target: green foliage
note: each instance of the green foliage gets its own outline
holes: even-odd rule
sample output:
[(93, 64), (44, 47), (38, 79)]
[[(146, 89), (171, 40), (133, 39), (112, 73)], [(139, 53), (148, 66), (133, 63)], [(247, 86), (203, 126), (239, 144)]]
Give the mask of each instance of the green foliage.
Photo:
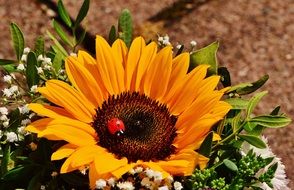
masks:
[(69, 37), (66, 33), (62, 28), (58, 22), (54, 20), (53, 21), (53, 26), (56, 32), (63, 41), (63, 42), (71, 47), (75, 46), (74, 45), (71, 39), (69, 39)]
[(213, 138), (213, 132), (210, 132), (206, 137), (200, 147), (198, 152), (202, 155), (208, 157), (210, 156), (212, 146)]
[(108, 41), (108, 42), (111, 46), (113, 43), (117, 38), (116, 30), (115, 26), (112, 26), (109, 32)]
[(189, 71), (190, 71), (197, 66), (202, 64), (206, 64), (210, 65), (210, 68), (208, 69), (208, 73), (211, 75), (217, 74), (218, 66), (216, 55), (219, 45), (218, 41), (213, 43), (207, 46), (192, 53), (190, 57), (190, 62)]
[(35, 52), (36, 56), (43, 55), (45, 52), (45, 45), (44, 38), (41, 36), (40, 36), (36, 39), (35, 46)]
[(38, 85), (39, 83), (39, 76), (37, 71), (37, 67), (38, 65), (36, 56), (34, 52), (29, 52), (29, 53), (27, 57), (27, 64), (26, 73), (27, 83), (30, 89), (33, 85)]
[(120, 15), (119, 17), (118, 26), (119, 38), (123, 40), (126, 43), (127, 47), (130, 47), (132, 39), (133, 32), (132, 19), (131, 14), (128, 9), (124, 9)]
[(73, 26), (72, 25), (71, 19), (68, 13), (63, 4), (62, 0), (59, 0), (57, 5), (58, 9), (58, 11), (59, 15), (65, 24), (69, 27)]
[(19, 62), (23, 53), (24, 47), (24, 37), (22, 32), (18, 26), (17, 24), (13, 23), (10, 24), (10, 28), (13, 44), (14, 48), (17, 58), (17, 59)]
[(90, 0), (84, 0), (84, 1), (75, 20), (74, 24), (74, 28), (76, 28), (83, 20), (86, 16), (88, 12), (90, 4)]

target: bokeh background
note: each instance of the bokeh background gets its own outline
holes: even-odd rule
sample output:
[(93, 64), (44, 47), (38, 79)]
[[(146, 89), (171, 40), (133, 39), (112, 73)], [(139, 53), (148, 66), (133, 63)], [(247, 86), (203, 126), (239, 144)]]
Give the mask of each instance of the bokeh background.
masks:
[[(91, 35), (99, 34), (106, 37), (111, 25), (117, 25), (117, 18), (122, 9), (127, 8), (132, 12), (135, 29), (135, 33), (143, 35), (148, 38), (156, 39), (158, 35), (168, 34), (173, 45), (184, 44), (188, 47), (191, 40), (196, 40), (198, 49), (214, 41), (218, 40), (220, 44), (218, 55), (220, 65), (228, 67), (230, 71), (233, 84), (241, 82), (252, 82), (269, 73), (270, 79), (262, 89), (269, 91), (268, 96), (264, 98), (258, 107), (258, 113), (269, 113), (276, 105), (281, 105), (284, 112), (293, 118), (294, 110), (294, 0), (288, 0), (159, 0), (92, 0), (88, 16), (83, 25)], [(38, 35), (45, 34), (46, 30), (52, 30), (51, 21), (57, 14), (52, 9), (58, 0), (0, 0), (0, 58), (14, 58), (9, 31), (9, 22), (16, 22), (25, 34), (26, 46), (33, 47), (34, 41)], [(285, 128), (266, 131), (266, 135), (275, 154), (281, 157), (287, 169), (287, 173), (290, 180), (289, 188), (294, 189), (294, 171), (292, 167), (294, 159), (294, 128), (293, 124)], [(71, 16), (75, 17), (83, 0), (64, 0), (64, 4), (68, 9)]]

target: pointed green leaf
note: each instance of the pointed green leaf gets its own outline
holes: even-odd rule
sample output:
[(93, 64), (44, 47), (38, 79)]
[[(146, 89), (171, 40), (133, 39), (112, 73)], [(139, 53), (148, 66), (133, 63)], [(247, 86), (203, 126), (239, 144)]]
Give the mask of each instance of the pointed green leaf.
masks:
[(36, 56), (38, 56), (42, 54), (42, 56), (45, 52), (45, 49), (44, 40), (43, 36), (39, 36), (36, 40), (35, 45), (35, 50)]
[(267, 94), (267, 91), (263, 91), (263, 92), (258, 93), (253, 96), (249, 101), (248, 106), (246, 111), (247, 119), (249, 118), (254, 109), (261, 99), (263, 97)]
[(210, 68), (208, 70), (208, 71), (210, 75), (217, 74), (218, 66), (216, 55), (219, 45), (218, 41), (213, 43), (205, 47), (194, 52), (190, 55), (190, 61), (189, 72), (197, 66), (202, 64), (206, 64), (210, 65)]
[(112, 25), (112, 26), (109, 33), (108, 42), (111, 46), (113, 43), (117, 38), (116, 30), (115, 26)]
[(65, 43), (71, 47), (75, 46), (74, 45), (72, 41), (73, 40), (70, 40), (68, 35), (67, 35), (59, 24), (59, 23), (54, 20), (53, 21), (53, 26), (55, 30), (58, 35), (63, 41)]
[(2, 66), (6, 72), (11, 73), (16, 71), (17, 69), (18, 68), (14, 65), (10, 64), (11, 65), (4, 65)]
[(224, 159), (223, 162), (226, 167), (231, 170), (236, 172), (237, 170), (238, 172), (238, 168), (236, 164), (230, 160), (228, 159)]
[(1, 159), (1, 176), (5, 175), (8, 171), (8, 167), (10, 160), (11, 148), (9, 143), (6, 144), (1, 147), (3, 152), (3, 157)]
[(249, 143), (250, 144), (258, 148), (262, 149), (266, 148), (266, 144), (257, 136), (251, 135), (239, 134), (238, 136), (242, 139)]
[(53, 48), (55, 52), (58, 51), (64, 56), (68, 56), (68, 53), (66, 51), (55, 37), (48, 31), (47, 30), (47, 35), (51, 38), (55, 45), (51, 47)]
[(291, 119), (285, 116), (269, 115), (265, 115), (261, 116), (258, 116), (250, 119), (249, 121), (255, 124), (256, 124), (269, 128), (277, 128), (284, 127), (290, 124), (291, 123)]
[(249, 87), (254, 86), (250, 83), (242, 83), (238, 84), (234, 86), (233, 86), (226, 92), (228, 93), (236, 91), (238, 89), (246, 87)]
[(86, 16), (88, 12), (90, 4), (90, 1), (88, 0), (84, 0), (84, 1), (81, 7), (77, 16), (74, 24), (74, 28), (76, 28), (83, 20)]
[(14, 48), (17, 58), (17, 60), (20, 60), (23, 53), (24, 47), (24, 37), (22, 32), (19, 27), (15, 23), (11, 23), (10, 25), (10, 29), (13, 43)]
[(202, 143), (200, 147), (198, 152), (202, 155), (208, 157), (210, 156), (212, 146), (213, 138), (213, 132), (210, 132), (206, 137)]
[(54, 57), (52, 65), (56, 72), (58, 72), (60, 70), (63, 63), (64, 56), (59, 52), (56, 52), (55, 56)]
[(121, 14), (120, 14), (118, 23), (119, 37), (121, 39), (126, 43), (127, 47), (130, 47), (132, 39), (133, 28), (132, 23), (132, 18), (131, 14), (128, 9), (124, 9)]
[(27, 82), (30, 89), (33, 85), (38, 85), (39, 81), (39, 76), (37, 70), (37, 60), (36, 56), (34, 52), (29, 52), (27, 59), (27, 63), (26, 74)]
[(4, 65), (8, 65), (16, 63), (18, 61), (5, 59), (0, 59), (0, 66)]
[(69, 15), (63, 4), (62, 0), (59, 0), (58, 3), (57, 8), (58, 6), (58, 11), (59, 15), (64, 22), (68, 27), (71, 27), (72, 25), (72, 23)]
[(264, 85), (269, 78), (269, 75), (265, 75), (257, 81), (252, 83), (251, 82), (252, 86), (246, 86), (242, 88), (237, 89), (236, 92), (240, 95), (244, 95), (249, 94), (257, 90)]
[(247, 102), (249, 101), (244, 99), (238, 98), (231, 98), (223, 100), (228, 103), (232, 106), (232, 109), (239, 109), (237, 110), (246, 109), (247, 107), (249, 102)]

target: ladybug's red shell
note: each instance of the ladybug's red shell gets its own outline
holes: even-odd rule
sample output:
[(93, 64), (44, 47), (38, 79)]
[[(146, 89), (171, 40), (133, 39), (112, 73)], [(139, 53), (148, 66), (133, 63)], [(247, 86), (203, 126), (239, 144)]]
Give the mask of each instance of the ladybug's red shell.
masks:
[(108, 131), (111, 133), (109, 134), (116, 135), (119, 133), (123, 133), (125, 131), (125, 127), (123, 121), (117, 118), (112, 118), (112, 119), (108, 121), (107, 125), (108, 127)]

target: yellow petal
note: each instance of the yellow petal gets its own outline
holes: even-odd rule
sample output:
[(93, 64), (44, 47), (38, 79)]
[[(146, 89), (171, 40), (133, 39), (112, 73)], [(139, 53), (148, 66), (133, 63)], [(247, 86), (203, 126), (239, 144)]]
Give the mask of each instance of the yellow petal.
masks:
[(99, 155), (99, 157), (103, 157), (105, 152), (106, 151), (102, 148), (96, 145), (91, 145), (89, 146), (85, 146), (81, 147), (75, 151), (72, 155), (72, 161), (71, 163), (72, 167), (80, 167), (88, 164), (94, 161), (96, 155)]
[(104, 179), (106, 180), (110, 178), (112, 176), (109, 173), (105, 174), (99, 174), (96, 169), (94, 162), (90, 164), (89, 173), (89, 179), (90, 189), (92, 190), (96, 189), (96, 181), (100, 179)]
[(38, 115), (43, 116), (54, 118), (63, 117), (67, 117), (71, 118), (74, 117), (63, 108), (52, 106), (39, 104), (37, 103), (30, 103), (29, 106), (30, 110), (37, 113)]
[(26, 129), (28, 131), (34, 133), (39, 133), (46, 129), (48, 124), (54, 120), (51, 118), (43, 118), (45, 119), (40, 119), (36, 121), (35, 121), (27, 126)]
[(61, 174), (67, 173), (78, 169), (79, 168), (74, 168), (71, 166), (72, 158), (71, 156), (67, 158), (63, 164), (60, 171)]
[(146, 77), (144, 81), (144, 93), (154, 99), (160, 100), (164, 95), (167, 89), (167, 86), (170, 78), (172, 66), (172, 50), (170, 46), (166, 46), (168, 47), (163, 48), (156, 56), (151, 64), (150, 64), (148, 69), (146, 73)]
[(136, 163), (129, 163), (131, 164), (126, 164), (126, 165), (115, 170), (111, 172), (112, 175), (118, 179), (122, 177), (121, 176), (129, 171), (137, 165)]
[(187, 53), (183, 53), (174, 58), (172, 62), (172, 70), (168, 87), (168, 89), (172, 89), (170, 88), (174, 85), (175, 81), (179, 81), (183, 79), (186, 75), (188, 70), (189, 65), (189, 61), (190, 57), (189, 53), (185, 52)]
[(92, 118), (95, 113), (95, 108), (89, 101), (84, 98), (73, 88), (67, 84), (61, 81), (55, 80), (51, 80), (46, 82), (46, 90), (50, 93), (48, 94), (44, 94), (40, 91), (45, 97), (50, 100), (51, 96), (56, 101), (52, 102), (66, 109), (73, 116), (81, 121), (88, 123), (92, 122)]
[(128, 51), (126, 44), (121, 39), (117, 39), (112, 45), (112, 52), (114, 55), (114, 56), (118, 58), (119, 63), (121, 63), (125, 69), (125, 67), (126, 67)]
[[(118, 58), (115, 56), (113, 56), (111, 48), (106, 40), (100, 36), (96, 35), (96, 56), (98, 64), (96, 64), (100, 66), (100, 71), (102, 68), (103, 74), (101, 73), (102, 77), (103, 75), (107, 76), (104, 78), (105, 86), (108, 89), (112, 89), (114, 94), (118, 94), (124, 91), (125, 91), (124, 74), (124, 69), (122, 63), (120, 63)], [(112, 87), (108, 88), (110, 84), (111, 86)], [(111, 92), (110, 90), (110, 94), (112, 94)]]
[(100, 156), (99, 155), (95, 156), (95, 161), (94, 161), (97, 172), (97, 173), (102, 174), (109, 173), (118, 169), (128, 164), (128, 162), (126, 158), (118, 159), (114, 157), (115, 156), (110, 153), (106, 152), (103, 152), (105, 153)]
[(97, 83), (95, 79), (87, 69), (80, 64), (75, 57), (68, 57), (65, 62), (65, 66), (67, 73), (68, 76), (71, 82), (85, 97), (91, 101), (94, 106), (97, 107), (103, 102), (103, 94), (101, 91), (100, 87)]
[(51, 160), (58, 160), (68, 157), (76, 150), (77, 146), (71, 144), (67, 144), (61, 147), (51, 155)]

